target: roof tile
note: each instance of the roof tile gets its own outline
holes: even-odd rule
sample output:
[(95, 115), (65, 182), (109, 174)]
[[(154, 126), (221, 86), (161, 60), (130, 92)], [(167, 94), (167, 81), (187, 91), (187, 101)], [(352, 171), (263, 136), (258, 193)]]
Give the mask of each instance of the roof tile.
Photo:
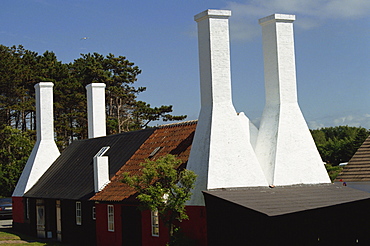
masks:
[(189, 156), (192, 142), (196, 127), (196, 121), (190, 121), (181, 123), (165, 125), (158, 128), (153, 133), (141, 146), (121, 168), (111, 180), (111, 182), (101, 191), (94, 196), (89, 200), (102, 201), (122, 201), (135, 195), (135, 191), (127, 185), (121, 182), (123, 173), (128, 171), (132, 174), (140, 174), (141, 165), (158, 146), (160, 149), (150, 160), (155, 160), (168, 154), (171, 154), (176, 156), (182, 160), (183, 164), (186, 164)]
[(335, 181), (339, 182), (340, 181), (350, 182), (363, 181), (370, 181), (370, 136), (369, 136), (360, 147), (348, 163), (343, 169), (341, 173), (339, 174), (335, 180)]

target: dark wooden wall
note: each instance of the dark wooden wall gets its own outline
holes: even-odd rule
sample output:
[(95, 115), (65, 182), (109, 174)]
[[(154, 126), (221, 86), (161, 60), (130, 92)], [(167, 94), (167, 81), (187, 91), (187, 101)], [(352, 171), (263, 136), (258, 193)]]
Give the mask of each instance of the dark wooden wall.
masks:
[(335, 206), (270, 217), (266, 215), (212, 196), (206, 195), (207, 215), (208, 235), (209, 245), (359, 245), (370, 245), (370, 200), (359, 201)]

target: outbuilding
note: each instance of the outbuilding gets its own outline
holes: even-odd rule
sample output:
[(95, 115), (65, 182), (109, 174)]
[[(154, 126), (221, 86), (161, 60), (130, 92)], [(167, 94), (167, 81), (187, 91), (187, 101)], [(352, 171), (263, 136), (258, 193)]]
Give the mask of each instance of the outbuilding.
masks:
[(269, 187), (212, 190), (204, 192), (206, 202), (209, 245), (332, 245), (350, 245), (359, 244), (368, 245), (370, 241), (370, 235), (367, 230), (370, 226), (370, 215), (366, 212), (370, 205), (370, 194), (365, 192), (334, 184), (317, 184), (315, 185), (301, 185)]

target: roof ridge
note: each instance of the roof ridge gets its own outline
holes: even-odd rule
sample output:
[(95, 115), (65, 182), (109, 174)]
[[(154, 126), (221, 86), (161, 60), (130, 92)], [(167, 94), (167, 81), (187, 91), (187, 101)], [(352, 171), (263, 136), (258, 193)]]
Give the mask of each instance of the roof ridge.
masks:
[(147, 127), (149, 128), (140, 129), (131, 131), (127, 131), (118, 133), (111, 134), (104, 136), (103, 136), (92, 138), (76, 139), (71, 142), (71, 144), (75, 142), (79, 142), (88, 141), (99, 139), (106, 138), (110, 138), (115, 137), (122, 136), (126, 135), (143, 131), (148, 131), (157, 129), (159, 127)]
[(195, 124), (199, 121), (197, 120), (190, 120), (188, 121), (178, 122), (166, 124), (160, 125), (156, 127), (159, 128), (173, 127), (187, 125)]

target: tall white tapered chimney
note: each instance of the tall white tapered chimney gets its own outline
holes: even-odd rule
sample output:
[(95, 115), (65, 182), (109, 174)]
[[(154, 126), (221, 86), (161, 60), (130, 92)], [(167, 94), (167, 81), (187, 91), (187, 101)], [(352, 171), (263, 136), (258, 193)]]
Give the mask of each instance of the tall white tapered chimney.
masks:
[(270, 185), (284, 185), (318, 183), (331, 183), (324, 166), (300, 109), (297, 99), (293, 28), (294, 15), (275, 14), (259, 20), (262, 30), (264, 61), (265, 87), (266, 95), (266, 103), (260, 125), (256, 148), (256, 153)]
[(106, 118), (105, 95), (105, 89), (106, 85), (103, 83), (92, 83), (86, 86), (87, 94), (88, 121), (88, 138), (94, 138), (104, 136), (106, 136)]
[(231, 94), (231, 85), (229, 39), (228, 19), (231, 15), (231, 11), (227, 10), (207, 10), (195, 16), (198, 26), (199, 63), (200, 69), (201, 109), (188, 163), (187, 168), (194, 171), (198, 175), (192, 197), (188, 205), (197, 205), (204, 206), (204, 201), (201, 191), (210, 189), (267, 185), (267, 183), (254, 152), (246, 132), (242, 124), (246, 120), (240, 120), (232, 103)]
[(60, 154), (58, 149), (54, 140), (53, 104), (53, 82), (41, 82), (35, 85), (36, 97), (36, 125), (37, 137), (35, 145), (32, 151), (15, 189), (13, 193), (13, 197), (20, 197), (24, 195), (39, 179), (57, 158)]

